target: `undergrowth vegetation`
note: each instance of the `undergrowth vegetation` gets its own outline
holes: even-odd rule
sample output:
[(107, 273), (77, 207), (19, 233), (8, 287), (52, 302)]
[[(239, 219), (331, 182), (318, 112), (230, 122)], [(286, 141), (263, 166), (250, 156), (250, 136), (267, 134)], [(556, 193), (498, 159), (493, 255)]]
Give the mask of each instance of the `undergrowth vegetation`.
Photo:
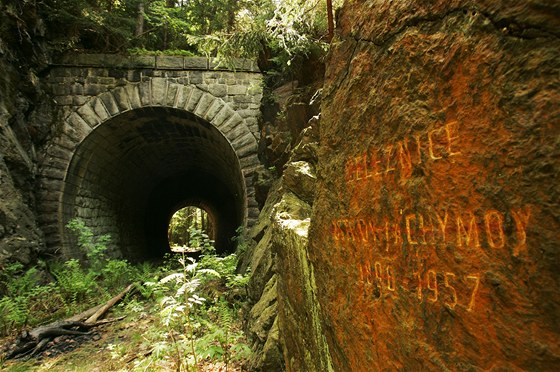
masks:
[(195, 370), (201, 360), (210, 359), (222, 360), (227, 365), (232, 361), (246, 360), (250, 355), (250, 347), (245, 343), (243, 333), (237, 320), (245, 297), (248, 277), (236, 274), (237, 258), (235, 254), (222, 257), (217, 256), (211, 241), (200, 230), (190, 229), (190, 248), (200, 248), (202, 253), (198, 261), (182, 252), (178, 259), (167, 260), (167, 275), (157, 281), (145, 282), (145, 291), (157, 300), (161, 330), (150, 340), (156, 344), (152, 357), (137, 362), (135, 367), (157, 366), (162, 354), (166, 354), (172, 357), (176, 370)]
[(110, 236), (95, 237), (92, 231), (80, 220), (72, 220), (67, 227), (78, 235), (78, 247), (86, 260), (71, 259), (64, 262), (41, 263), (37, 266), (25, 270), (22, 264), (17, 262), (7, 265), (0, 273), (1, 293), (0, 306), (0, 336), (5, 336), (27, 326), (32, 326), (77, 313), (105, 301), (120, 291), (127, 283), (140, 281), (149, 275), (152, 268), (147, 265), (134, 266), (125, 260), (110, 258), (106, 253)]
[(23, 329), (73, 315), (106, 301), (131, 283), (138, 283), (136, 293), (128, 296), (115, 310), (134, 322), (140, 322), (150, 319), (146, 327), (138, 327), (138, 334), (131, 336), (130, 344), (113, 342), (106, 346), (116, 364), (120, 360), (132, 361), (126, 369), (141, 370), (160, 370), (195, 371), (205, 363), (218, 361), (227, 369), (232, 363), (241, 364), (250, 357), (251, 351), (245, 340), (240, 323), (241, 314), (246, 295), (248, 276), (236, 274), (237, 255), (217, 256), (212, 241), (201, 230), (191, 229), (189, 247), (195, 247), (202, 251), (197, 261), (183, 252), (169, 254), (161, 265), (156, 266), (148, 264), (134, 265), (123, 259), (110, 258), (107, 254), (108, 236), (96, 236), (81, 220), (73, 220), (66, 226), (77, 234), (79, 247), (84, 256), (83, 260), (73, 259), (59, 263), (45, 263), (25, 270), (22, 264), (14, 263), (4, 268), (0, 274), (0, 336), (13, 335)]

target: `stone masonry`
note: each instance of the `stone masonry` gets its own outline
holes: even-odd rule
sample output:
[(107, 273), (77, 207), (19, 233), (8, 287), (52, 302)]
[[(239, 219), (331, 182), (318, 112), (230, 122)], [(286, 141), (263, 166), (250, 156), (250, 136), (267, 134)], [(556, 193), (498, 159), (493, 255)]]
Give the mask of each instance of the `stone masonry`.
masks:
[[(258, 121), (260, 103), (262, 95), (262, 76), (252, 61), (239, 60), (233, 70), (218, 66), (207, 58), (170, 56), (137, 56), (127, 57), (111, 55), (73, 55), (54, 62), (46, 80), (55, 103), (57, 119), (41, 157), (38, 197), (39, 222), (45, 234), (47, 246), (53, 249), (63, 246), (65, 230), (63, 224), (70, 216), (65, 217), (64, 192), (70, 188), (68, 173), (76, 150), (90, 134), (110, 120), (145, 109), (164, 109), (187, 114), (196, 121), (207, 123), (219, 131), (238, 159), (230, 163), (241, 170), (240, 191), (243, 195), (243, 222), (250, 225), (258, 213), (252, 182), (253, 173), (260, 167), (257, 155)], [(83, 216), (92, 215), (87, 210), (96, 208), (104, 202), (101, 197), (96, 200), (94, 195), (89, 202), (82, 203), (74, 212)], [(100, 232), (117, 233), (110, 215), (105, 213), (106, 221), (98, 215), (101, 225)], [(199, 134), (194, 141), (208, 141), (209, 134)], [(228, 151), (215, 148), (212, 153)], [(80, 185), (85, 178), (78, 177)], [(94, 147), (99, 151), (103, 144)], [(218, 154), (215, 162), (221, 161)]]

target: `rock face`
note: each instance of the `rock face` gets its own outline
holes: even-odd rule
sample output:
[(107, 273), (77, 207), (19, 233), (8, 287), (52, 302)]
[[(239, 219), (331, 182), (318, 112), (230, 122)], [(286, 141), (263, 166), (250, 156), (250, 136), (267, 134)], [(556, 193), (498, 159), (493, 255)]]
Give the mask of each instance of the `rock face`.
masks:
[(339, 16), (339, 31), (328, 60), (323, 99), (317, 188), (311, 227), (309, 253), (313, 265), (325, 333), (335, 371), (400, 369), (405, 370), (453, 370), (494, 369), (553, 370), (560, 364), (560, 264), (559, 237), (560, 111), (559, 103), (560, 50), (560, 4), (556, 1), (376, 1), (348, 2)]
[(273, 254), (271, 245), (272, 235), (272, 221), (275, 205), (280, 201), (282, 194), (281, 181), (277, 180), (272, 185), (265, 204), (260, 214), (257, 222), (252, 229), (249, 237), (253, 243), (241, 259), (241, 268), (244, 272), (250, 267), (251, 273), (248, 289), (250, 310), (247, 315), (245, 323), (245, 331), (252, 342), (253, 355), (249, 366), (249, 370), (260, 371), (282, 371), (282, 352), (278, 339), (278, 328), (277, 324), (278, 306), (276, 264), (276, 258)]
[(35, 5), (30, 3), (13, 5), (14, 1), (6, 1), (0, 7), (0, 51), (0, 130), (0, 271), (6, 260), (16, 260), (26, 264), (31, 263), (44, 247), (43, 236), (36, 223), (34, 188), (36, 171), (36, 149), (48, 132), (51, 119), (50, 100), (46, 99), (38, 78), (39, 71), (45, 66), (46, 59), (42, 46), (37, 40), (42, 38), (44, 32), (41, 19), (37, 17)]
[[(273, 169), (278, 176), (282, 174), (285, 165), (290, 160), (291, 154), (301, 137), (301, 132), (309, 128), (308, 123), (311, 118), (318, 115), (320, 111), (320, 104), (322, 80), (322, 73), (319, 78), (318, 72), (322, 71), (323, 63), (312, 57), (304, 63), (300, 63), (301, 71), (316, 70), (314, 74), (302, 72), (300, 77), (301, 81), (291, 81), (275, 89), (265, 97), (261, 109), (262, 114), (261, 135), (259, 147), (260, 151), (259, 158), (266, 167)], [(301, 145), (306, 145), (304, 139)]]
[[(275, 213), (273, 227), (273, 241), (272, 248), (277, 257), (278, 279), (278, 318), (280, 338), (284, 353), (285, 366), (288, 371), (315, 371), (320, 372), (333, 370), (327, 345), (324, 335), (320, 318), (320, 308), (317, 302), (317, 290), (313, 267), (309, 261), (308, 250), (308, 230), (310, 221), (311, 209), (307, 204), (292, 193), (286, 193), (281, 201), (276, 206), (279, 213)], [(289, 210), (298, 210), (300, 213), (288, 213)]]
[(303, 130), (280, 179), (273, 183), (257, 223), (251, 231), (251, 239), (257, 243), (247, 253), (243, 268), (250, 266), (252, 274), (249, 286), (249, 295), (252, 306), (246, 323), (247, 333), (253, 341), (254, 356), (249, 367), (253, 371), (333, 371), (326, 341), (323, 334), (313, 267), (310, 262), (308, 251), (308, 233), (316, 180), (316, 151), (318, 143), (318, 116), (309, 121), (310, 126)]

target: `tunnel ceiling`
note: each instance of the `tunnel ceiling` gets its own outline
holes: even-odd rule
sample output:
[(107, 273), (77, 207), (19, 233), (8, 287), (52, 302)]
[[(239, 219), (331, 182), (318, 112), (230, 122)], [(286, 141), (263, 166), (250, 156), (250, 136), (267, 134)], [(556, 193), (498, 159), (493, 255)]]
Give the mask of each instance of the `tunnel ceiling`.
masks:
[(186, 205), (199, 205), (208, 211), (216, 221), (216, 250), (223, 252), (233, 250), (231, 239), (238, 226), (242, 225), (245, 212), (244, 183), (237, 156), (226, 138), (212, 125), (185, 111), (165, 108), (141, 108), (116, 116), (98, 127), (86, 137), (76, 150), (66, 177), (66, 184), (63, 196), (63, 219), (66, 221), (74, 217), (82, 218), (99, 233), (108, 233), (124, 255), (132, 259), (145, 259), (159, 256), (168, 251), (167, 229), (169, 220), (175, 211)]

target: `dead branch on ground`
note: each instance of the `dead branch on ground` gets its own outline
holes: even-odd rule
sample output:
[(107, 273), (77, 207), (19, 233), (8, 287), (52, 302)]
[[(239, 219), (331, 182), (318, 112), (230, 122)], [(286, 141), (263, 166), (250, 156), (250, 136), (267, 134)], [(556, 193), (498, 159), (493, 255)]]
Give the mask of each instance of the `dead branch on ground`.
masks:
[(101, 325), (121, 320), (125, 317), (102, 320), (97, 320), (101, 317), (127, 294), (135, 288), (135, 284), (131, 284), (118, 294), (105, 303), (94, 307), (72, 317), (45, 325), (37, 327), (29, 331), (23, 331), (16, 339), (13, 349), (5, 356), (5, 360), (26, 357), (32, 357), (42, 351), (49, 341), (56, 337), (64, 335), (86, 335), (91, 334), (90, 329)]

